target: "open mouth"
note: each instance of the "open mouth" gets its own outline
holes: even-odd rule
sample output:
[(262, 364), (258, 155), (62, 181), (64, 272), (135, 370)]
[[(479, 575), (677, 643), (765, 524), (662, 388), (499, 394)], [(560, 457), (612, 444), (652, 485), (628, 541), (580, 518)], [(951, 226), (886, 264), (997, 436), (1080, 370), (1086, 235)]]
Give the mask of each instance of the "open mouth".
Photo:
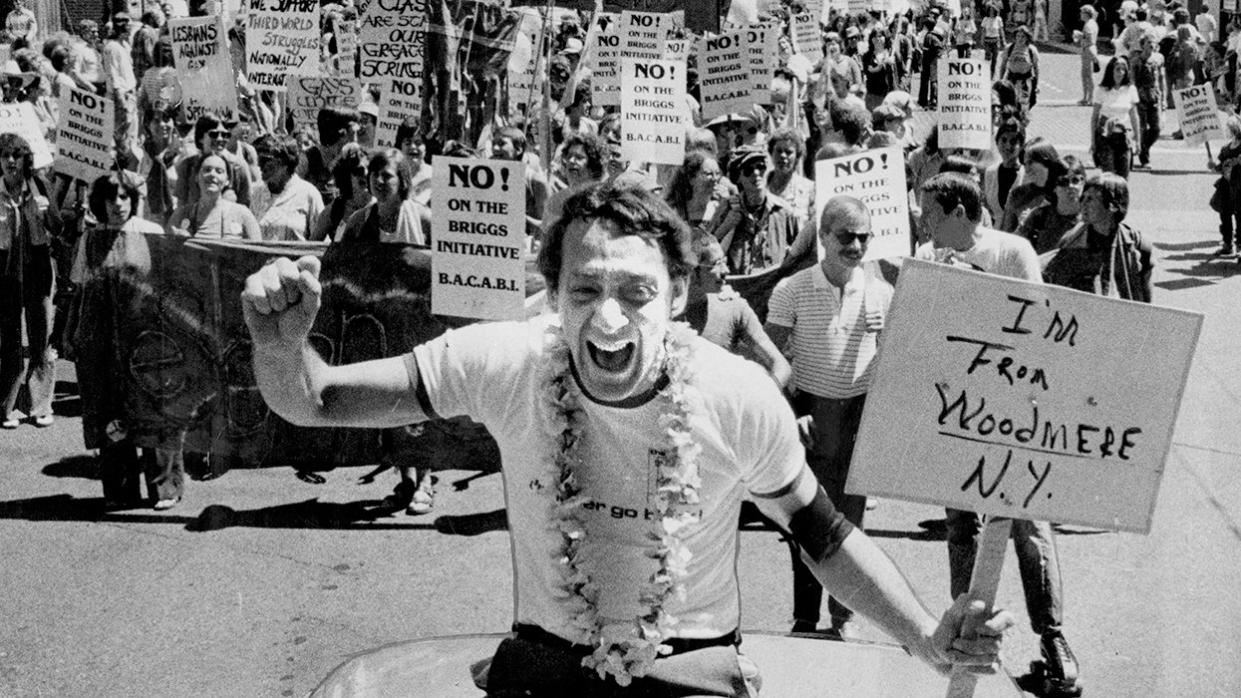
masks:
[(626, 342), (614, 349), (605, 349), (588, 340), (587, 347), (592, 362), (603, 370), (614, 373), (618, 373), (624, 370), (630, 363), (636, 349), (634, 342)]

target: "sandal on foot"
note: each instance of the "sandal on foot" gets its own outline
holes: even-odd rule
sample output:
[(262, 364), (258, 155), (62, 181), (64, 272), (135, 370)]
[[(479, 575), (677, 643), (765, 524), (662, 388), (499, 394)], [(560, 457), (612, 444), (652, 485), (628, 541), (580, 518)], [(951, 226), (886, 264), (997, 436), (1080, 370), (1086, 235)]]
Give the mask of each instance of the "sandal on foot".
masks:
[(168, 510), (176, 506), (181, 500), (181, 496), (176, 497), (160, 499), (155, 502), (153, 508), (158, 511)]
[(409, 505), (406, 510), (407, 515), (420, 515), (428, 513), (433, 509), (434, 503), (434, 490), (429, 487), (424, 485), (414, 493), (412, 501)]

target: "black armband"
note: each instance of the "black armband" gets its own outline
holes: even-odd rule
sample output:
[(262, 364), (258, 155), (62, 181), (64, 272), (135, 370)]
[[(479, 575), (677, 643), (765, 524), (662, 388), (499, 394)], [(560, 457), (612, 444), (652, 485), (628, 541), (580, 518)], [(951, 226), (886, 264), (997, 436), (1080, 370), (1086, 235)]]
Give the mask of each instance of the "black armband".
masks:
[(814, 499), (807, 505), (795, 513), (790, 520), (789, 528), (794, 540), (811, 559), (817, 562), (824, 561), (837, 551), (845, 539), (854, 529), (854, 525), (845, 519), (844, 514), (838, 511), (822, 487), (818, 486)]
[(409, 377), (414, 389), (414, 395), (419, 407), (427, 418), (433, 420), (441, 419), (431, 404), (425, 383), (422, 378), (414, 353), (411, 351), (405, 355), (404, 360)]

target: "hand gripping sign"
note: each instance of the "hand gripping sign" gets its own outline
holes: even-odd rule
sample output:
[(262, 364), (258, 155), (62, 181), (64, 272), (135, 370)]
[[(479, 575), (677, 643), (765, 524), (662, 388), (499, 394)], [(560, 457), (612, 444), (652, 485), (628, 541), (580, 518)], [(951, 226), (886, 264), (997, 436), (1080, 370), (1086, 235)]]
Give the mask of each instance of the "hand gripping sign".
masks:
[(1053, 521), (1148, 534), (1186, 380), (1203, 319), (1202, 315), (975, 272), (925, 261), (905, 260), (893, 300), (845, 491), (975, 511), (991, 517), (977, 559), (970, 594), (991, 604), (1012, 519)]
[(432, 187), (437, 194), (432, 200), (432, 314), (493, 320), (523, 318), (525, 313), (525, 174), (522, 163), (513, 161), (438, 157), (434, 159)]

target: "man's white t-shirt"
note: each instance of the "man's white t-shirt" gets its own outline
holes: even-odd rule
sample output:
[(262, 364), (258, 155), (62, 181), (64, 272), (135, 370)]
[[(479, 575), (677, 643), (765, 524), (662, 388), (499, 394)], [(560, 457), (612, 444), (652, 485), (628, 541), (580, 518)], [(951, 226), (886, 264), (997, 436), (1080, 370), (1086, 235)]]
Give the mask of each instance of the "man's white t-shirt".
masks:
[(931, 242), (924, 243), (918, 247), (914, 258), (958, 265), (996, 275), (1036, 282), (1042, 282), (1042, 275), (1038, 257), (1029, 241), (1023, 237), (990, 228), (980, 227), (978, 237), (971, 248), (961, 251), (944, 248), (935, 248)]
[[(560, 568), (554, 559), (561, 537), (549, 524), (555, 477), (549, 411), (544, 397), (545, 363), (544, 335), (549, 315), (523, 322), (481, 323), (451, 331), (412, 351), (430, 405), (440, 417), (467, 415), (486, 426), (500, 447), (513, 556), (517, 623), (534, 624), (573, 642), (585, 639), (572, 626), (573, 613), (560, 590)], [(738, 628), (740, 611), (736, 569), (737, 523), (743, 493), (773, 493), (790, 484), (805, 465), (792, 411), (762, 368), (696, 337), (693, 388), (700, 401), (692, 416), (692, 431), (703, 452), (699, 458), (701, 517), (684, 538), (692, 553), (683, 602), (671, 598), (665, 609), (679, 620), (672, 634), (688, 638), (715, 638)], [(655, 467), (663, 432), (657, 421), (665, 405), (659, 396), (639, 407), (607, 407), (581, 396), (586, 422), (579, 452), (582, 466), (576, 474), (583, 493), (592, 500), (586, 519), (585, 568), (600, 587), (598, 610), (608, 623), (630, 621), (639, 614), (638, 592), (657, 568), (657, 561), (647, 556), (651, 527), (655, 522)]]

